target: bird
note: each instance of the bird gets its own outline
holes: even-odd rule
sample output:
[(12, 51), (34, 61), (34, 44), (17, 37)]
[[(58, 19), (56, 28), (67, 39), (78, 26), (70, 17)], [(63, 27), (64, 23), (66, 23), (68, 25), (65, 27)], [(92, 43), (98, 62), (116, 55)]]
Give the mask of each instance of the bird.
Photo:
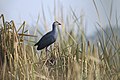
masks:
[(57, 30), (57, 26), (61, 25), (62, 24), (57, 21), (56, 21), (54, 22), (53, 22), (52, 26), (52, 30), (44, 35), (42, 37), (34, 46), (37, 46), (37, 50), (41, 50), (45, 48), (46, 48), (46, 52), (47, 51), (47, 47), (54, 43), (56, 41), (58, 34)]

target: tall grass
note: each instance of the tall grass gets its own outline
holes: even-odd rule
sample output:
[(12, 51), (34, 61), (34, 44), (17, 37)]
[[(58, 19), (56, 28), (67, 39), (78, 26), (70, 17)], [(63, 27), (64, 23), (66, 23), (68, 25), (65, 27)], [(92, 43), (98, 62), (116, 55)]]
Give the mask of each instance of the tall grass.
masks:
[[(50, 46), (49, 50), (49, 56), (46, 60), (45, 54), (45, 50), (40, 51), (38, 55), (38, 52), (37, 52), (35, 47), (28, 44), (24, 42), (24, 37), (26, 36), (35, 38), (37, 36), (33, 35), (27, 34), (25, 30), (25, 22), (20, 26), (18, 30), (17, 30), (13, 20), (9, 22), (6, 22), (3, 15), (0, 16), (2, 23), (0, 26), (0, 80), (14, 80), (18, 79), (23, 80), (119, 80), (120, 78), (120, 45), (119, 41), (120, 41), (117, 37), (113, 31), (110, 37), (107, 32), (101, 27), (102, 25), (98, 22), (99, 28), (100, 26), (103, 33), (103, 35), (98, 35), (97, 45), (94, 44), (87, 40), (84, 32), (84, 28), (83, 23), (80, 22), (77, 17), (74, 11), (71, 9), (72, 15), (73, 13), (72, 17), (68, 17), (67, 21), (67, 25), (63, 19), (62, 20), (62, 30), (58, 30), (59, 32), (59, 37), (56, 43), (55, 42), (53, 46)], [(97, 12), (99, 17), (99, 14), (95, 1), (93, 0)], [(113, 29), (110, 22), (109, 26), (110, 26), (112, 32), (113, 30)], [(74, 27), (76, 27), (78, 31), (76, 32), (75, 33)], [(67, 29), (66, 26), (68, 26), (72, 29)], [(71, 18), (73, 19), (73, 23), (71, 23)], [(108, 35), (106, 39), (104, 35)], [(19, 33), (20, 29), (23, 32)], [(63, 15), (61, 12), (61, 17), (63, 17)], [(55, 14), (55, 19), (57, 19), (57, 17)], [(46, 21), (45, 22), (45, 26), (47, 25)], [(45, 21), (45, 17), (44, 15), (44, 19)], [(98, 33), (100, 33), (99, 31), (98, 29)], [(43, 13), (44, 14), (44, 10)]]

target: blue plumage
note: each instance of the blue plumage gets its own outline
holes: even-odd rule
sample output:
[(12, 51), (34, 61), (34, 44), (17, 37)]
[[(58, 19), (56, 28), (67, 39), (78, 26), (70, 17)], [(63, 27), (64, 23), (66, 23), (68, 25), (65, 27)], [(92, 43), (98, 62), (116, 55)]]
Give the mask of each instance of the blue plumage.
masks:
[(38, 46), (37, 49), (38, 50), (40, 50), (46, 47), (46, 48), (56, 41), (57, 37), (57, 33), (58, 35), (56, 28), (58, 25), (61, 25), (59, 22), (55, 21), (52, 26), (52, 31), (49, 32), (44, 35), (34, 46)]

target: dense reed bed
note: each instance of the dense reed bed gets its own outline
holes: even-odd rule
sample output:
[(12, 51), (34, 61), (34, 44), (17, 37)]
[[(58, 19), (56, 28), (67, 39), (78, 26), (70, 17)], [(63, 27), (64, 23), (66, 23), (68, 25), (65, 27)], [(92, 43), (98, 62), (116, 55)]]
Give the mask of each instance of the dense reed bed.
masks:
[[(38, 52), (34, 46), (33, 45), (33, 44), (38, 41), (34, 41), (36, 37), (36, 34), (29, 34), (27, 32), (25, 29), (25, 23), (24, 21), (18, 29), (17, 29), (13, 20), (9, 22), (5, 20), (4, 15), (0, 16), (1, 21), (0, 28), (0, 80), (120, 80), (120, 40), (117, 35), (113, 32), (111, 36), (108, 36), (108, 33), (103, 29), (101, 24), (99, 22), (97, 23), (101, 29), (102, 35), (99, 34), (97, 38), (95, 43), (93, 43), (87, 39), (85, 34), (84, 27), (84, 26), (81, 18), (81, 21), (78, 21), (77, 17), (72, 9), (71, 10), (73, 19), (77, 21), (73, 22), (72, 24), (70, 18), (67, 18), (66, 24), (63, 19), (61, 19), (62, 25), (62, 30), (58, 29), (59, 33), (59, 37), (57, 41), (49, 48), (49, 56), (50, 57), (46, 58), (45, 53), (46, 53), (44, 49), (43, 50)], [(99, 17), (99, 13), (96, 5), (94, 1), (95, 0), (93, 0), (97, 12)], [(110, 22), (109, 24), (110, 28), (112, 32), (113, 28)], [(74, 30), (75, 26), (76, 27), (78, 31)], [(55, 21), (57, 19), (56, 15), (55, 17)], [(36, 31), (40, 32), (42, 32), (37, 30), (34, 32), (36, 33)], [(27, 42), (24, 40), (29, 39)], [(65, 26), (69, 26), (69, 29), (68, 27), (66, 28)], [(28, 37), (30, 38), (25, 38)], [(99, 29), (98, 32), (99, 33)]]

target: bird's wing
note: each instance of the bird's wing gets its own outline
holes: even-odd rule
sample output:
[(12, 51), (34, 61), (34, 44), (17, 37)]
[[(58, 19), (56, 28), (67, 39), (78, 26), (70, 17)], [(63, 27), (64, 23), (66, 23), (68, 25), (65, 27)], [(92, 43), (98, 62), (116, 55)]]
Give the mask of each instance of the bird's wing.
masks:
[(56, 40), (53, 35), (51, 35), (47, 36), (49, 35), (42, 37), (39, 42), (38, 45), (37, 50), (40, 50), (46, 47), (47, 47), (56, 41)]
[(46, 47), (53, 43), (54, 41), (55, 43), (55, 39), (53, 35), (45, 35), (47, 36), (43, 36), (40, 41), (38, 45), (41, 46), (45, 46)]
[(34, 46), (40, 45), (39, 44), (43, 38), (48, 38), (46, 37), (50, 36), (51, 32), (49, 32), (44, 35), (42, 37)]
[(44, 48), (48, 46), (54, 42), (56, 41), (56, 40), (52, 33), (50, 32), (49, 32), (43, 36), (39, 41), (39, 42), (35, 44), (38, 45), (39, 49)]

